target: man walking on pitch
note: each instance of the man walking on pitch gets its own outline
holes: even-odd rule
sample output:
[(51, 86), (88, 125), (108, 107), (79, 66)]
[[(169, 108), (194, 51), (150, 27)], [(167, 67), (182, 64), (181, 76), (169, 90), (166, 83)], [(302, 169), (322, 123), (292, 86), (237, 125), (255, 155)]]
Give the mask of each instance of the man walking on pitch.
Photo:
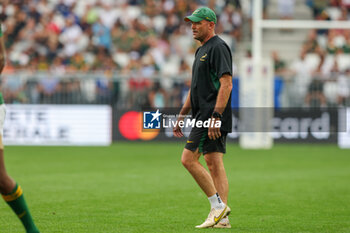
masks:
[[(228, 190), (228, 182), (223, 163), (223, 155), (226, 151), (226, 137), (227, 133), (232, 131), (232, 115), (230, 105), (231, 100), (232, 78), (232, 56), (228, 45), (220, 38), (215, 33), (216, 15), (211, 9), (204, 7), (194, 11), (192, 15), (185, 18), (184, 20), (192, 23), (193, 38), (201, 42), (201, 47), (197, 49), (192, 69), (192, 78), (191, 87), (186, 100), (180, 112), (177, 122), (184, 121), (183, 116), (187, 114), (192, 110), (192, 117), (197, 121), (204, 121), (209, 119), (213, 122), (221, 122), (221, 127), (216, 124), (210, 124), (207, 128), (195, 126), (192, 130), (182, 154), (182, 162), (185, 167), (191, 174), (200, 187), (207, 196), (211, 205), (211, 210), (207, 219), (200, 225), (195, 228), (231, 228), (227, 217), (231, 209), (227, 206)], [(199, 163), (199, 156), (203, 153), (210, 173)], [(179, 137), (183, 136), (179, 123), (173, 130), (174, 136)]]
[[(10, 177), (9, 177), (6, 171), (4, 161), (4, 146), (2, 140), (2, 134), (6, 111), (2, 94), (0, 93), (0, 192), (3, 198), (12, 209), (21, 221), (26, 230), (27, 233), (39, 233), (39, 231), (35, 225), (33, 221), (30, 213), (24, 198), (22, 188)], [(5, 65), (5, 49), (2, 30), (0, 25), (0, 75)]]

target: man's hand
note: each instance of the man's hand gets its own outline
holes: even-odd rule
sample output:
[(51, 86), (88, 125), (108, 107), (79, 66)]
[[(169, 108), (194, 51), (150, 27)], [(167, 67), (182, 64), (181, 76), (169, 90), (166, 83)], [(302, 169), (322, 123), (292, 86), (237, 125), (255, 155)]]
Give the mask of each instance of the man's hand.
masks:
[(184, 136), (181, 128), (179, 125), (179, 121), (183, 121), (184, 119), (179, 117), (176, 122), (176, 124), (174, 128), (173, 129), (173, 134), (174, 136), (179, 138)]
[[(210, 123), (208, 131), (208, 136), (210, 140), (215, 140), (221, 137), (221, 134), (220, 127), (216, 127), (216, 123), (222, 120), (218, 119), (220, 118), (216, 118), (212, 117), (210, 121)], [(221, 127), (221, 124), (217, 124), (220, 125)]]

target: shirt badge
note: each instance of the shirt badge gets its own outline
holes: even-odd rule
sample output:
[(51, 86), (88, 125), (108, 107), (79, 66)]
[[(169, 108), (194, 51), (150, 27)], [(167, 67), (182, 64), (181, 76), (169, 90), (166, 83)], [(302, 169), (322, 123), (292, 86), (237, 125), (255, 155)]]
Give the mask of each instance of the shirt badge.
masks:
[(207, 53), (201, 57), (200, 60), (201, 61), (205, 61), (206, 57), (207, 57)]

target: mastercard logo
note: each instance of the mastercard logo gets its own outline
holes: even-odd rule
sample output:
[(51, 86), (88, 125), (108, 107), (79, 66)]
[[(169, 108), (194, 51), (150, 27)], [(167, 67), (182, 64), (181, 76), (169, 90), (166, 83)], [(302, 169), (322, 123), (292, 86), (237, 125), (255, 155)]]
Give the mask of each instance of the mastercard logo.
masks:
[(151, 140), (155, 138), (156, 138), (159, 133), (159, 129), (143, 129), (142, 125), (143, 123), (143, 112), (129, 111), (122, 115), (119, 121), (118, 125), (120, 134), (125, 138), (129, 140), (139, 140), (137, 139), (146, 140)]

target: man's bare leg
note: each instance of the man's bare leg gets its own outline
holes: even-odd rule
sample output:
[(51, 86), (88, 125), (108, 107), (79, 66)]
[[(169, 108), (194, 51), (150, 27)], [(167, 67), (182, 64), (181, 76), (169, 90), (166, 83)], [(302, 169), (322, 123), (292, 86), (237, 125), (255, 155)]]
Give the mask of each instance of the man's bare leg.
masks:
[(181, 158), (182, 163), (184, 166), (190, 173), (193, 177), (197, 183), (207, 196), (208, 197), (214, 196), (213, 195), (217, 192), (214, 185), (213, 180), (211, 176), (198, 160), (199, 160), (200, 154), (198, 151), (198, 149), (194, 152), (185, 148), (182, 154), (182, 160)]
[(221, 198), (225, 204), (227, 204), (229, 187), (227, 178), (226, 173), (223, 162), (223, 153), (217, 152), (213, 152), (205, 155), (204, 157), (208, 167), (215, 187)]
[(2, 142), (2, 137), (0, 134), (0, 193), (4, 199), (18, 217), (22, 223), (25, 228), (27, 233), (40, 233), (34, 223), (28, 207), (24, 198), (22, 189), (7, 173), (5, 168), (4, 157), (4, 152)]
[[(229, 191), (228, 181), (225, 170), (223, 162), (223, 154), (218, 152), (214, 152), (212, 153), (206, 154), (204, 157), (206, 161), (208, 167), (216, 189), (218, 192), (223, 202), (227, 205), (228, 197), (228, 189)], [(216, 226), (215, 224), (214, 228), (231, 228), (231, 226), (228, 217), (224, 217)]]
[(212, 177), (206, 169), (200, 164), (198, 160), (200, 156), (198, 149), (194, 152), (191, 151), (185, 148), (182, 155), (182, 163), (185, 167), (191, 174), (201, 188), (206, 194), (211, 205), (211, 210), (209, 214), (207, 219), (200, 225), (196, 226), (196, 228), (207, 228), (212, 227), (216, 224), (222, 219), (226, 217), (230, 213), (230, 209), (220, 197), (216, 190)]
[[(0, 148), (0, 192), (1, 194), (5, 193), (9, 193), (15, 188), (16, 184), (14, 180), (10, 177), (8, 175), (5, 168), (4, 161), (4, 153), (3, 149)], [(1, 138), (1, 134), (0, 136)]]

